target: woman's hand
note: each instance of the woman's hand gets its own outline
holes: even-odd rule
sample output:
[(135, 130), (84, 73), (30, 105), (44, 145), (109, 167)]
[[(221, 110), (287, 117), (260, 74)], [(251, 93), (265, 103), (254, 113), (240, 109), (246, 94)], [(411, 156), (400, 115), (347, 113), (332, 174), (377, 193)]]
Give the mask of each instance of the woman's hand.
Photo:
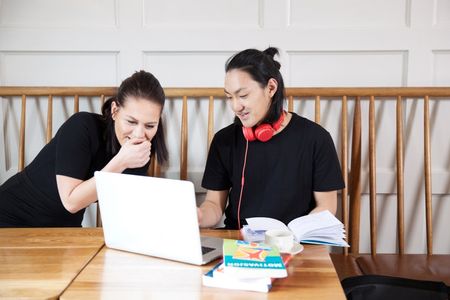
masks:
[(120, 150), (117, 154), (115, 158), (120, 162), (124, 169), (131, 168), (138, 168), (143, 166), (150, 160), (151, 148), (151, 142), (144, 138), (130, 138), (127, 142), (123, 144)]

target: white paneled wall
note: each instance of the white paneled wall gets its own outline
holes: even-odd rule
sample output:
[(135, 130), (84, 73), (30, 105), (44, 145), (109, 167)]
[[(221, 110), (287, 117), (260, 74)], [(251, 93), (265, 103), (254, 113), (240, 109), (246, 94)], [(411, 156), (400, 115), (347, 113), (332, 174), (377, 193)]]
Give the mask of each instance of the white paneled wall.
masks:
[(373, 27), (374, 28), (397, 28), (404, 27), (409, 25), (411, 0), (398, 0), (394, 1), (386, 0), (373, 1), (369, 0), (343, 0), (339, 1), (319, 0), (295, 0), (290, 2), (290, 16), (292, 26), (307, 28), (352, 28), (352, 29)]
[(196, 29), (205, 27), (210, 28), (227, 30), (234, 29), (260, 29), (260, 25), (262, 21), (260, 12), (264, 1), (254, 0), (243, 1), (239, 0), (219, 1), (204, 0), (188, 1), (177, 0), (173, 1), (164, 1), (144, 0), (143, 17), (144, 23), (144, 27), (148, 29), (159, 28), (169, 28), (179, 30), (182, 28)]
[(2, 85), (23, 85), (29, 81), (29, 85), (42, 86), (112, 86), (116, 84), (118, 80), (117, 75), (117, 62), (118, 52), (108, 51), (81, 51), (77, 52), (61, 51), (10, 51), (2, 53), (1, 58), (0, 74), (2, 81)]
[[(287, 86), (450, 86), (450, 0), (246, 0), (167, 0), (163, 1), (147, 0), (0, 0), (0, 85), (63, 86), (106, 86), (117, 85), (136, 70), (144, 69), (154, 73), (164, 87), (223, 87), (224, 67), (226, 59), (235, 52), (249, 47), (264, 48), (276, 45), (281, 51), (282, 72)], [(450, 239), (445, 230), (450, 224), (447, 217), (450, 213), (450, 138), (444, 139), (449, 126), (450, 104), (431, 101), (433, 183), (435, 218), (435, 248), (437, 253), (450, 252)], [(414, 239), (414, 235), (424, 233), (423, 213), (420, 166), (416, 158), (422, 151), (418, 145), (421, 138), (421, 108), (410, 99), (405, 101), (406, 177), (406, 199), (414, 199), (407, 204), (407, 224), (412, 230), (407, 233), (407, 252), (422, 252), (425, 247)], [(18, 117), (14, 117), (20, 112), (19, 99), (1, 102), (0, 115), (2, 126), (0, 133), (0, 183), (16, 172)], [(206, 103), (189, 100), (189, 176), (198, 189), (206, 157)], [(385, 210), (393, 214), (380, 222), (380, 233), (393, 235), (395, 191), (391, 183), (395, 175), (395, 159), (392, 155), (377, 151), (379, 204), (380, 216)], [(45, 142), (45, 105), (35, 101), (29, 104), (26, 121), (37, 125), (28, 128), (26, 161), (30, 162)], [(178, 177), (179, 139), (175, 134), (179, 129), (181, 100), (167, 105), (165, 113), (172, 162), (165, 171), (168, 177)], [(377, 148), (395, 150), (395, 102), (389, 101), (377, 106), (377, 130), (383, 135), (392, 134), (391, 138), (377, 141)], [(334, 101), (322, 101), (321, 122), (331, 133), (338, 147), (339, 104)], [(72, 112), (73, 98), (55, 102), (54, 132)], [(223, 102), (216, 101), (216, 130), (231, 122), (233, 115)], [(309, 118), (314, 119), (314, 101), (305, 101), (294, 106), (295, 111)], [(81, 99), (80, 109), (98, 111), (99, 105), (88, 99)], [(362, 241), (361, 250), (368, 251), (368, 241)], [(363, 116), (367, 116), (367, 103), (363, 102)], [(363, 160), (367, 160), (367, 153), (363, 148)], [(363, 133), (367, 132), (367, 124), (363, 124)], [(364, 218), (362, 226), (369, 226)], [(365, 201), (363, 209), (369, 209)], [(380, 250), (387, 249), (381, 243)]]
[(434, 69), (433, 76), (433, 84), (439, 86), (450, 86), (450, 50), (434, 50), (433, 53), (433, 71)]
[[(355, 87), (372, 86), (405, 86), (407, 75), (406, 61), (407, 55), (406, 51), (357, 51), (313, 51), (301, 52), (297, 51), (289, 52), (291, 73), (290, 71), (290, 86), (351, 86)], [(298, 70), (317, 70), (316, 72), (300, 71)]]
[(117, 25), (117, 1), (111, 0), (67, 0), (63, 1), (53, 0), (40, 0), (36, 1), (20, 0), (1, 0), (0, 23), (2, 27), (23, 28), (76, 28), (80, 29), (85, 28), (115, 28)]
[[(225, 61), (234, 53), (231, 51), (200, 51), (144, 51), (144, 67), (158, 75), (158, 78), (163, 86), (170, 87), (199, 87), (222, 86), (223, 84)], [(219, 70), (212, 69), (217, 67)], [(168, 68), (171, 64), (172, 68)]]

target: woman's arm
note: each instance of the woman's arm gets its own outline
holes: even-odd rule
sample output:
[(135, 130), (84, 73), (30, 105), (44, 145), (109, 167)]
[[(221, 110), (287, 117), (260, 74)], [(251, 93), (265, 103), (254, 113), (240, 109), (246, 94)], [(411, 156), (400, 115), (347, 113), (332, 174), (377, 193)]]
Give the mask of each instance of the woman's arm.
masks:
[[(74, 214), (97, 200), (97, 194), (96, 190), (95, 179), (93, 178), (84, 181), (76, 178), (62, 175), (56, 175), (57, 187), (62, 203), (66, 210)], [(139, 139), (135, 138), (128, 141), (122, 146), (120, 150), (102, 170), (103, 171), (118, 173), (122, 172), (128, 168), (136, 168), (144, 166), (150, 158), (150, 153), (151, 143), (145, 139)]]
[(336, 191), (318, 192), (314, 191), (314, 196), (316, 204), (316, 207), (309, 213), (314, 213), (319, 212), (325, 210), (329, 210), (332, 214), (336, 214), (337, 206), (337, 191), (335, 190)]
[(198, 214), (199, 226), (205, 228), (212, 227), (216, 225), (220, 220), (222, 216), (225, 209), (226, 202), (228, 195), (229, 190), (216, 191), (208, 190), (204, 201), (197, 210)]
[(62, 175), (56, 175), (56, 178), (58, 190), (62, 203), (66, 210), (71, 213), (75, 213), (82, 209), (86, 207), (97, 200), (97, 196), (95, 183), (95, 179), (91, 178), (85, 181), (71, 177), (66, 176)]

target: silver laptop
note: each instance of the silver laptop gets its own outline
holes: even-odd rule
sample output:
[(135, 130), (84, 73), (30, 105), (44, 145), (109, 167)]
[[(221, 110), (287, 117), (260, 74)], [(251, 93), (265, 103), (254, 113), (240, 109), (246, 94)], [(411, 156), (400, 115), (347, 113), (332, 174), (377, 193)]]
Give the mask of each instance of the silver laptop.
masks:
[(99, 205), (102, 219), (105, 242), (108, 247), (177, 261), (200, 265), (204, 264), (222, 255), (222, 239), (209, 237), (200, 237), (194, 187), (193, 182), (187, 181), (96, 171), (95, 178)]

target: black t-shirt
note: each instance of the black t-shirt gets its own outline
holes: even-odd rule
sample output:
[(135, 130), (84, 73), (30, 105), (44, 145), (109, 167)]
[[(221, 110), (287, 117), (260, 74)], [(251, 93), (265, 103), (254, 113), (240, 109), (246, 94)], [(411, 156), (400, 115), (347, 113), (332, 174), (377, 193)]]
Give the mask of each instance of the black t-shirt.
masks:
[[(266, 142), (255, 141), (249, 142), (246, 166), (244, 177), (245, 178), (240, 211), (241, 225), (245, 218), (260, 216), (276, 218), (286, 224), (295, 218), (309, 213), (315, 206), (313, 191), (329, 191), (342, 189), (344, 185), (339, 162), (332, 138), (326, 130), (317, 124), (293, 113), (291, 120), (283, 130)], [(225, 224), (227, 228), (237, 228), (237, 213), (246, 142), (240, 125), (232, 124), (216, 133), (210, 147), (202, 183), (203, 187), (210, 190), (230, 190), (228, 205), (225, 211)]]
[[(86, 112), (81, 112), (73, 115), (62, 125), (54, 137), (39, 153), (36, 157), (25, 169), (8, 180), (0, 188), (0, 226), (42, 226), (46, 227), (55, 226), (81, 226), (84, 213), (84, 209), (74, 214), (67, 211), (62, 204), (57, 188), (56, 175), (64, 175), (85, 181), (93, 177), (95, 171), (100, 170), (110, 161), (113, 155), (106, 150), (106, 127), (105, 123), (100, 115)], [(128, 169), (123, 173), (145, 175), (148, 165), (137, 169)]]

